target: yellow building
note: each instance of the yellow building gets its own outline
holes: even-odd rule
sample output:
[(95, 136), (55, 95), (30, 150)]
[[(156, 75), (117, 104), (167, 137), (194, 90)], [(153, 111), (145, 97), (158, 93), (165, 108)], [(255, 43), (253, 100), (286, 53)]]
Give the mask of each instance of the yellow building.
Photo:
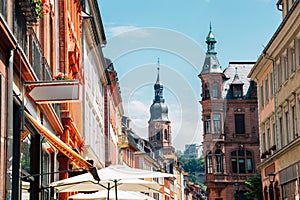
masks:
[(300, 124), (300, 53), (300, 0), (279, 0), (277, 3), (278, 10), (282, 11), (282, 22), (274, 34), (250, 73), (249, 77), (256, 81), (258, 86), (259, 106), (259, 122), (261, 161), (258, 166), (261, 170), (263, 186), (263, 191), (264, 199), (299, 199), (299, 194), (300, 190), (299, 186), (300, 164)]

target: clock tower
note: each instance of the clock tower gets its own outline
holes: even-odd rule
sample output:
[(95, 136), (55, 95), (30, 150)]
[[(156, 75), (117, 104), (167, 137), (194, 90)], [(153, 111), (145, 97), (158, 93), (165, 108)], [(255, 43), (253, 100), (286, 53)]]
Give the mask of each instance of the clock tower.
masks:
[(149, 142), (151, 143), (155, 150), (159, 150), (165, 147), (173, 146), (172, 145), (171, 128), (170, 123), (171, 123), (168, 117), (168, 108), (163, 97), (163, 86), (160, 82), (159, 75), (160, 66), (159, 68), (159, 59), (158, 62), (158, 66), (157, 71), (158, 71), (156, 83), (154, 85), (154, 99), (152, 104), (150, 108), (150, 119), (148, 122), (149, 126), (148, 128), (148, 132)]

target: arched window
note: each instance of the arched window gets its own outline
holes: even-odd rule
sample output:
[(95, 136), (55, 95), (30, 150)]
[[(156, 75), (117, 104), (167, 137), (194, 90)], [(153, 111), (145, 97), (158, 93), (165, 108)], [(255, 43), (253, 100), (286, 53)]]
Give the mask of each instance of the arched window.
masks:
[(250, 151), (242, 150), (238, 150), (231, 152), (231, 156), (232, 172), (235, 173), (252, 173), (254, 172), (253, 167), (253, 157), (251, 152)]
[(218, 148), (215, 152), (216, 168), (216, 172), (219, 173), (223, 173), (223, 154), (221, 150), (219, 149)]
[(168, 140), (168, 134), (167, 130), (164, 130), (164, 139), (167, 140)]
[(206, 170), (208, 174), (211, 173), (213, 173), (212, 168), (212, 154), (210, 150), (207, 154), (206, 159)]
[(213, 98), (219, 98), (219, 88), (218, 83), (214, 83), (212, 87), (212, 94)]

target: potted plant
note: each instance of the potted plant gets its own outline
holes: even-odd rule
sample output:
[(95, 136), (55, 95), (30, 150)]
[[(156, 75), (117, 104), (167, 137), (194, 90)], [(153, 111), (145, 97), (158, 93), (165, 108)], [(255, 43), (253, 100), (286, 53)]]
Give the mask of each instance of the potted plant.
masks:
[(48, 0), (33, 0), (33, 2), (35, 5), (35, 9), (36, 13), (39, 18), (42, 18), (44, 15), (45, 14), (49, 13), (50, 9), (50, 7), (48, 3), (46, 1)]
[(55, 76), (52, 78), (55, 80), (68, 80), (68, 78), (67, 74), (65, 74), (61, 72), (60, 72)]

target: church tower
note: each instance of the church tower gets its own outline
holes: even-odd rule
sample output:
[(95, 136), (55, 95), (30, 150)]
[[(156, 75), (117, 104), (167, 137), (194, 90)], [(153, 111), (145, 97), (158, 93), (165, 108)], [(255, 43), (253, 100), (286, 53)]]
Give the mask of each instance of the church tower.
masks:
[(168, 117), (168, 107), (165, 102), (165, 100), (163, 97), (163, 86), (160, 82), (159, 73), (160, 68), (159, 64), (159, 60), (158, 59), (158, 63), (157, 72), (158, 70), (156, 83), (154, 85), (154, 99), (152, 104), (150, 108), (150, 119), (148, 122), (149, 126), (148, 129), (148, 133), (149, 141), (153, 146), (155, 150), (159, 150), (165, 147), (172, 146), (171, 128), (170, 123), (171, 123)]

